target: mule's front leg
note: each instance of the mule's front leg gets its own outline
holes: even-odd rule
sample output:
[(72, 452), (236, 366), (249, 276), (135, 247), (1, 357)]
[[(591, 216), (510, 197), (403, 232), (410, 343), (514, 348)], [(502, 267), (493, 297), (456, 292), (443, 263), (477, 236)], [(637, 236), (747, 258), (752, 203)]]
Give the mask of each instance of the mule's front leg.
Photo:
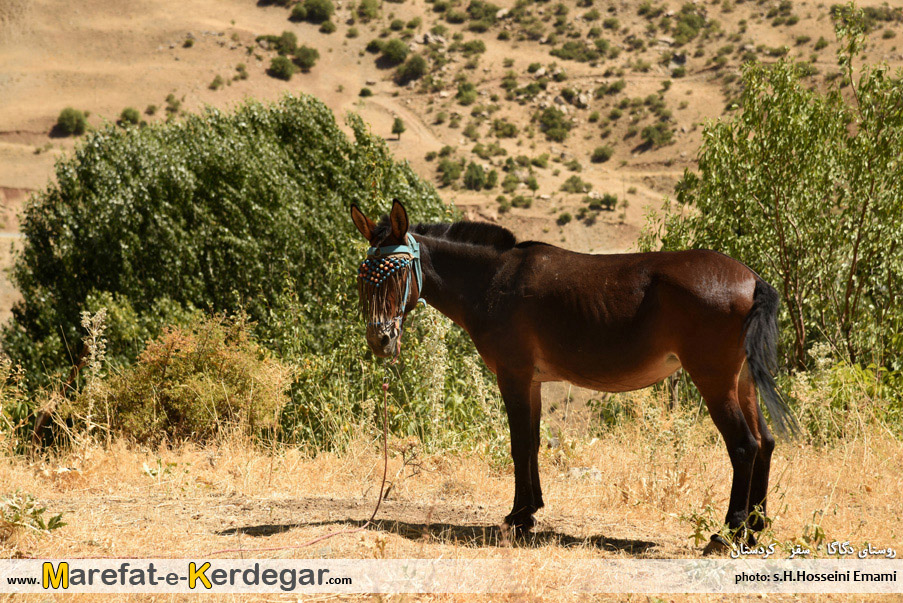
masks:
[(534, 441), (534, 433), (531, 414), (531, 380), (529, 376), (506, 374), (499, 372), (498, 383), (505, 405), (511, 437), (511, 451), (514, 464), (515, 482), (515, 493), (512, 511), (505, 519), (505, 523), (519, 533), (527, 532), (536, 524), (533, 515), (542, 504), (541, 500), (536, 500), (535, 493), (539, 492), (537, 464), (537, 447)]

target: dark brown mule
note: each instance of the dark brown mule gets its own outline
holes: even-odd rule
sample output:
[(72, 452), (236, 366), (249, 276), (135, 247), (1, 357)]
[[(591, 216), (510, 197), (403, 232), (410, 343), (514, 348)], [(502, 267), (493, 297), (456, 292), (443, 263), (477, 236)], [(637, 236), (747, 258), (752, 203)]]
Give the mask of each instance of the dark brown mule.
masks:
[[(420, 296), (468, 332), (488, 367), (496, 374), (509, 422), (515, 473), (515, 504), (505, 523), (522, 531), (534, 526), (533, 513), (543, 506), (537, 462), (541, 408), (541, 382), (564, 380), (599, 391), (622, 392), (651, 386), (683, 367), (701, 392), (712, 418), (724, 438), (734, 473), (726, 522), (729, 527), (762, 530), (771, 456), (775, 443), (756, 400), (758, 390), (779, 430), (794, 429), (794, 421), (777, 391), (771, 373), (775, 360), (779, 294), (748, 267), (722, 254), (706, 250), (589, 256), (534, 242), (517, 243), (510, 231), (492, 224), (461, 222), (450, 224), (416, 224), (410, 231), (421, 250), (422, 290), (417, 287), (412, 260), (392, 277), (406, 280), (411, 285), (394, 287), (367, 327), (367, 342), (377, 356), (390, 356), (399, 350), (402, 322)], [(356, 207), (350, 208), (353, 221), (377, 255), (382, 247), (389, 257), (411, 257), (394, 246), (405, 244), (409, 226), (405, 208), (396, 201), (389, 216), (377, 226)], [(374, 289), (360, 285), (364, 304)], [(762, 514), (749, 515), (755, 506), (761, 506)]]

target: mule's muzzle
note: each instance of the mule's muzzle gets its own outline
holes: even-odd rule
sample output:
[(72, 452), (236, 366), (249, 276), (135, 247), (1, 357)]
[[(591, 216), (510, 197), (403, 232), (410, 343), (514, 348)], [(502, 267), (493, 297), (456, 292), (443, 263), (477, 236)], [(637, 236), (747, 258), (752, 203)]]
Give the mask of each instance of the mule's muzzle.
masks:
[(384, 358), (393, 356), (397, 354), (400, 342), (401, 333), (400, 320), (393, 320), (386, 323), (368, 326), (366, 333), (366, 340), (371, 350), (376, 356)]

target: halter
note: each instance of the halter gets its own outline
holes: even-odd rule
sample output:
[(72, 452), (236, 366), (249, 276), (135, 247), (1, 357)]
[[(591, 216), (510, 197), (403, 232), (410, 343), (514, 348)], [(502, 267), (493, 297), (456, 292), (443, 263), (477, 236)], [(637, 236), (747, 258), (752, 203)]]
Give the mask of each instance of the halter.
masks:
[[(381, 287), (389, 276), (401, 270), (411, 269), (417, 282), (418, 296), (422, 290), (422, 272), (420, 248), (419, 244), (411, 234), (406, 234), (406, 244), (375, 247), (368, 248), (367, 259), (359, 266), (358, 279), (370, 282), (377, 288)], [(410, 292), (411, 278), (406, 278), (403, 301), (400, 303), (401, 313), (390, 320), (370, 322), (369, 325), (377, 325), (395, 322), (404, 317), (404, 311)], [(410, 258), (389, 257), (406, 253)], [(417, 303), (425, 302), (422, 297), (418, 297)]]

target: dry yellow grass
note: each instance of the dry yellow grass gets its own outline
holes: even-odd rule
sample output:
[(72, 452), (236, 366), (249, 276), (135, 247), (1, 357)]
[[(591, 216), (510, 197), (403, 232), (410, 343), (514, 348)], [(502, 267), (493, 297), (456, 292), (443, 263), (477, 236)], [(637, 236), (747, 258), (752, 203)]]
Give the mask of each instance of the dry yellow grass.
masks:
[[(53, 514), (63, 512), (68, 525), (49, 535), (28, 535), (0, 543), (2, 556), (71, 557), (198, 557), (220, 549), (243, 548), (245, 557), (350, 558), (502, 558), (526, 561), (616, 558), (699, 558), (701, 550), (689, 537), (693, 531), (688, 515), (706, 515), (705, 505), (714, 506), (713, 520), (720, 520), (726, 508), (731, 473), (727, 455), (709, 420), (689, 412), (670, 414), (650, 396), (636, 396), (645, 417), (609, 431), (599, 438), (563, 434), (555, 448), (545, 447), (539, 456), (546, 501), (533, 540), (510, 544), (496, 525), (507, 511), (514, 485), (510, 461), (487, 445), (471, 451), (419, 451), (413, 463), (394, 453), (388, 472), (391, 488), (374, 528), (351, 535), (341, 535), (308, 548), (258, 553), (254, 548), (294, 546), (333, 531), (361, 525), (373, 510), (382, 466), (378, 437), (361, 435), (342, 453), (305, 454), (290, 448), (267, 449), (237, 438), (204, 448), (134, 450), (119, 440), (108, 447), (84, 441), (66, 452), (34, 460), (8, 456), (0, 464), (0, 492), (19, 488), (38, 497)], [(902, 548), (898, 522), (903, 488), (903, 444), (878, 427), (828, 449), (797, 443), (780, 443), (774, 460), (771, 498), (774, 539), (789, 544), (818, 527), (831, 539)], [(538, 582), (530, 600), (562, 599)], [(464, 594), (456, 597), (397, 597), (401, 599), (470, 600)], [(694, 600), (701, 597), (669, 597), (665, 600)]]

